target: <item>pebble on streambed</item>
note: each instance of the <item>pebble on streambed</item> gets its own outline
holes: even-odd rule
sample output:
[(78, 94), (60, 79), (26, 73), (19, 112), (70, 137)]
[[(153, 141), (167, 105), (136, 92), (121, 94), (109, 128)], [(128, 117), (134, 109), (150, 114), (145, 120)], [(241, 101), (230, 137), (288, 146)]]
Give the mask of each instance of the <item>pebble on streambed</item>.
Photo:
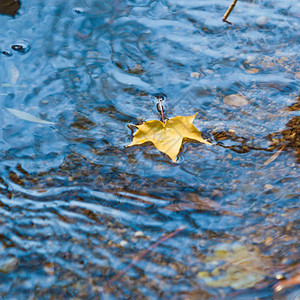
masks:
[(139, 237), (143, 237), (144, 235), (145, 234), (141, 231), (136, 231), (134, 235), (136, 238)]
[(244, 106), (248, 104), (248, 100), (243, 96), (238, 94), (233, 94), (231, 95), (225, 96), (223, 99), (224, 104), (230, 105), (231, 106), (235, 106), (239, 107)]
[(13, 271), (17, 268), (19, 263), (19, 259), (13, 256), (8, 256), (10, 257), (1, 258), (0, 261), (0, 273), (9, 273)]

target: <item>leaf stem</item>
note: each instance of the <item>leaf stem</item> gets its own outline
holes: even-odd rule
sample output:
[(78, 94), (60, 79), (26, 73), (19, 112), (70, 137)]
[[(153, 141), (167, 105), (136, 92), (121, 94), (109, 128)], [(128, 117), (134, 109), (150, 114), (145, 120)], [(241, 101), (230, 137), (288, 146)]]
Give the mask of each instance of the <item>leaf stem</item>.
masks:
[(159, 108), (158, 110), (161, 114), (161, 119), (163, 123), (165, 123), (164, 112), (164, 111), (161, 99), (160, 97), (157, 97), (159, 104), (158, 102)]

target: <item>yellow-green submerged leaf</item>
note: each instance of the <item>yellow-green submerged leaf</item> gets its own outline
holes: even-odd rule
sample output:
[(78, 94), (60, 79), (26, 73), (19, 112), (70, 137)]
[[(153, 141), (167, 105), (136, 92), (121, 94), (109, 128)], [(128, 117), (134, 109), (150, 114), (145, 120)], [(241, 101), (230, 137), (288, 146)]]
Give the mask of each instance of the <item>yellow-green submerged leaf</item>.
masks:
[(268, 276), (268, 267), (270, 263), (269, 259), (260, 255), (258, 251), (254, 249), (252, 250), (247, 249), (245, 246), (237, 244), (223, 244), (215, 249), (213, 256), (206, 257), (205, 261), (208, 266), (218, 265), (211, 272), (199, 271), (197, 277), (202, 279), (206, 285), (213, 287), (231, 287), (235, 289), (242, 289), (249, 288), (254, 286), (264, 279), (267, 274)]

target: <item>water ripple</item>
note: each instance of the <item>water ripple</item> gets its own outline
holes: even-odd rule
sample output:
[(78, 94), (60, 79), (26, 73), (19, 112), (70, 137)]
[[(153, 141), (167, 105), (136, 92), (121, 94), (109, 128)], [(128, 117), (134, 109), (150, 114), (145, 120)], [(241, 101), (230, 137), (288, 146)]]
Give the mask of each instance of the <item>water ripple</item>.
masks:
[[(207, 270), (204, 261), (208, 254), (219, 244), (241, 243), (246, 248), (256, 247), (258, 251), (273, 258), (273, 274), (268, 274), (262, 283), (268, 288), (242, 290), (240, 296), (272, 297), (271, 278), (281, 266), (291, 267), (297, 263), (299, 255), (296, 228), (299, 221), (297, 148), (299, 75), (299, 4), (295, 1), (239, 1), (230, 16), (233, 27), (220, 21), (229, 4), (225, 1), (172, 0), (168, 1), (93, 1), (30, 1), (23, 2), (17, 16), (0, 15), (1, 30), (0, 63), (0, 159), (0, 299), (34, 298), (47, 299), (52, 297), (92, 299), (102, 297), (102, 288), (111, 278), (128, 265), (141, 253), (160, 240), (162, 236), (181, 227), (186, 228), (170, 239), (160, 244), (133, 266), (114, 285), (107, 298), (196, 299), (234, 293), (230, 288), (211, 288), (197, 274)], [(176, 165), (152, 146), (126, 148), (132, 137), (127, 125), (160, 118), (156, 108), (158, 94), (164, 94), (168, 117), (198, 113), (194, 125), (216, 145), (209, 147), (190, 141), (183, 146)], [(53, 127), (18, 119), (3, 108), (13, 108), (53, 122)], [(239, 94), (247, 100), (244, 106), (232, 106), (223, 101), (224, 96)], [(266, 163), (283, 146), (285, 147), (271, 163)]]

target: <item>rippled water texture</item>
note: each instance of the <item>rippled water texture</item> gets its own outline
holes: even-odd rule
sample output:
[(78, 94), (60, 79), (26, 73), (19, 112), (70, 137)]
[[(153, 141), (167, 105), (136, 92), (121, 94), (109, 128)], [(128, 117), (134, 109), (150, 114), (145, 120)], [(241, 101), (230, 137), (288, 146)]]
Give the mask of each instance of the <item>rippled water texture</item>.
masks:
[[(297, 273), (299, 254), (299, 97), (300, 70), (299, 65), (300, 2), (293, 0), (239, 1), (229, 18), (233, 26), (222, 22), (222, 17), (231, 2), (223, 0), (127, 0), (101, 1), (85, 0), (23, 0), (16, 16), (0, 14), (0, 194), (0, 299), (98, 299), (204, 299), (208, 298), (253, 299), (270, 299), (274, 293), (272, 286), (278, 273), (291, 277)], [(126, 148), (133, 136), (127, 125), (160, 118), (156, 108), (158, 94), (164, 97), (168, 117), (199, 113), (194, 124), (214, 146), (189, 141), (182, 149), (177, 164), (150, 145)], [(223, 267), (238, 266), (234, 256), (251, 261), (242, 271), (231, 271), (241, 278), (247, 276), (248, 283), (238, 287), (232, 282), (211, 283), (209, 276), (219, 276), (212, 271), (226, 261)], [(114, 277), (151, 245), (178, 229), (173, 236), (157, 245), (119, 278)], [(6, 108), (19, 110), (56, 124), (44, 124), (23, 120)], [(238, 104), (225, 96), (240, 94)], [(299, 293), (295, 286), (284, 293)]]

